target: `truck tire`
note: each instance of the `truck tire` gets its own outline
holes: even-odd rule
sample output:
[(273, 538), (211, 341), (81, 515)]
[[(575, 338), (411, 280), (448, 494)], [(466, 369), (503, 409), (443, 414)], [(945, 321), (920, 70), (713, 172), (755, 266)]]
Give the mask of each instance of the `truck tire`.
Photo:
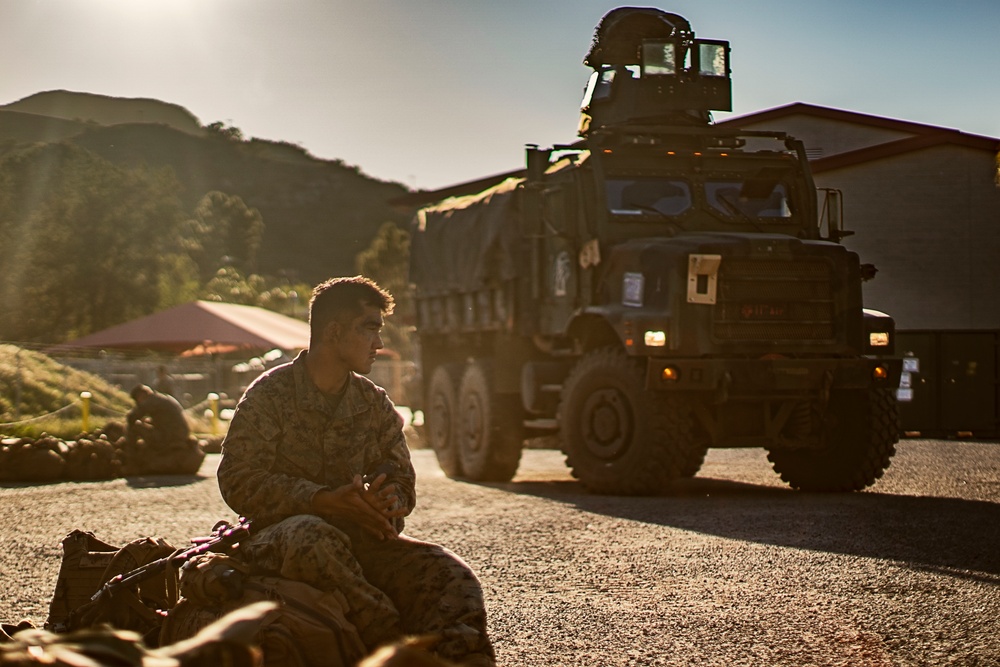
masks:
[(617, 348), (602, 348), (589, 353), (574, 367), (564, 385), (559, 411), (559, 419), (563, 450), (573, 474), (591, 491), (604, 494), (631, 495), (651, 495), (663, 490), (664, 484), (676, 479), (686, 472), (700, 447), (693, 438), (693, 424), (689, 405), (682, 397), (651, 393), (645, 390), (643, 369)]
[(704, 447), (699, 447), (692, 450), (689, 457), (682, 462), (680, 469), (680, 477), (687, 478), (694, 477), (699, 471), (704, 462), (708, 449)]
[(805, 491), (834, 492), (856, 491), (872, 485), (889, 466), (900, 431), (897, 404), (891, 390), (878, 389), (867, 391), (841, 391), (832, 393), (824, 437), (824, 446), (819, 449), (768, 449), (768, 459), (782, 480), (794, 488)]
[(519, 396), (498, 396), (493, 392), (490, 372), (486, 362), (475, 361), (467, 365), (461, 379), (458, 398), (457, 447), (461, 470), (464, 478), (474, 481), (502, 482), (511, 480), (517, 471), (524, 442), (523, 419)]
[(424, 431), (437, 457), (439, 465), (446, 476), (453, 479), (461, 477), (461, 468), (457, 444), (456, 426), (458, 414), (458, 410), (455, 385), (460, 366), (456, 364), (445, 364), (435, 368), (431, 375), (427, 391)]

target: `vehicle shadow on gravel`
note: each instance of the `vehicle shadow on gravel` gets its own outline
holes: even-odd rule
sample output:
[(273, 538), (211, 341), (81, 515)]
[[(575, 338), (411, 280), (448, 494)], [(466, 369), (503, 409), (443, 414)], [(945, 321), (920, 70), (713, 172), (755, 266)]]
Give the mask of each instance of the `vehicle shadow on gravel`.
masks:
[(142, 489), (149, 488), (172, 487), (180, 487), (198, 483), (210, 478), (199, 474), (188, 474), (184, 475), (153, 475), (133, 476), (125, 478), (126, 484), (131, 488), (138, 488)]
[(577, 482), (514, 482), (496, 486), (516, 493), (528, 494), (575, 506), (581, 511), (756, 543), (904, 562), (915, 568), (938, 571), (954, 576), (1000, 585), (1000, 504), (966, 499), (896, 495), (869, 492), (837, 494), (809, 493), (718, 479), (698, 478), (679, 481), (657, 498), (589, 495)]
[(62, 485), (97, 485), (115, 481), (117, 479), (123, 479), (128, 487), (135, 488), (178, 487), (198, 483), (210, 478), (200, 473), (199, 474), (171, 475), (139, 475), (120, 478), (84, 480), (19, 481), (10, 481), (0, 482), (0, 489), (12, 489)]

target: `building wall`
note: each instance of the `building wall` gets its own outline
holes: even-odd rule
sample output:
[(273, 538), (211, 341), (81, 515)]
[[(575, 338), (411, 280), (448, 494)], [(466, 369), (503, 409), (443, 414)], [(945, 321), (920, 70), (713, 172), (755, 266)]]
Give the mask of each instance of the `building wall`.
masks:
[(911, 137), (913, 133), (812, 116), (799, 115), (786, 117), (768, 122), (739, 124), (742, 129), (765, 129), (784, 132), (803, 141), (810, 159), (817, 159)]
[(990, 152), (952, 145), (943, 145), (816, 174), (816, 187), (831, 187), (843, 190), (845, 227), (856, 232), (843, 243), (880, 270), (875, 279), (864, 286), (866, 305), (892, 314), (899, 329), (1000, 329), (1000, 192), (995, 183), (996, 157)]

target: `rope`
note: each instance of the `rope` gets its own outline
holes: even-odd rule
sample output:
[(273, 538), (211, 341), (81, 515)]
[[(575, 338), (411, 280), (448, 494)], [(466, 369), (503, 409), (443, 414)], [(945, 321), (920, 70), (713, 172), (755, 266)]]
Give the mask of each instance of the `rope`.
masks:
[[(62, 414), (80, 405), (80, 401), (76, 401), (54, 411), (21, 420), (8, 422), (0, 422), (0, 428), (27, 424), (44, 420), (48, 418)], [(114, 416), (125, 417), (129, 413), (95, 403), (92, 399), (90, 408), (92, 415), (97, 416), (98, 411), (107, 416)], [(202, 402), (184, 410), (193, 416), (199, 418), (203, 417), (203, 408), (209, 405), (209, 401), (202, 401)]]
[(75, 401), (52, 412), (25, 419), (17, 421), (0, 423), (0, 427), (12, 426), (30, 423), (38, 421), (66, 412), (80, 403), (79, 401)]
[(91, 399), (91, 410), (92, 414), (99, 410), (104, 414), (109, 415), (121, 416), (123, 417), (127, 415), (127, 412), (118, 410), (114, 408), (102, 405)]
[[(210, 402), (207, 398), (196, 404), (184, 409), (184, 411), (196, 416), (202, 416), (201, 413), (204, 409), (210, 407)], [(200, 410), (201, 412), (195, 412)]]

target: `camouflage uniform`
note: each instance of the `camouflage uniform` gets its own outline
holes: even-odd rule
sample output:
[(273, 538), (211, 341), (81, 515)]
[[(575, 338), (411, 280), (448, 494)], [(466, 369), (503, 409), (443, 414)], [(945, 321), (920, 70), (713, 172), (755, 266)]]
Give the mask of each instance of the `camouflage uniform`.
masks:
[[(395, 484), (407, 513), (415, 507), (415, 476), (402, 430), (402, 420), (384, 391), (366, 378), (352, 373), (345, 392), (335, 410), (307, 375), (304, 351), (291, 363), (273, 369), (257, 379), (241, 398), (224, 443), (218, 478), (223, 498), (234, 511), (253, 520), (254, 536), (242, 548), (243, 555), (259, 570), (304, 582), (324, 591), (341, 591), (348, 603), (347, 616), (369, 649), (407, 634), (435, 633), (443, 637), (436, 649), (443, 657), (471, 664), (493, 665), (494, 653), (486, 632), (486, 618), (480, 583), (466, 564), (445, 548), (406, 537), (379, 542), (348, 522), (332, 523), (312, 513), (311, 500), (316, 491), (349, 485), (355, 475), (363, 475), (390, 461), (396, 467), (385, 482)], [(397, 529), (404, 527), (402, 518), (395, 520)]]
[[(126, 416), (126, 437), (130, 442), (143, 437), (151, 446), (186, 441), (190, 434), (190, 429), (185, 417), (183, 408), (178, 401), (169, 395), (153, 393), (140, 401)], [(142, 421), (148, 418), (150, 424), (146, 424)]]
[(126, 475), (165, 474), (196, 474), (206, 456), (196, 438), (192, 437), (183, 409), (179, 402), (171, 396), (158, 393), (153, 393), (142, 398), (132, 410), (127, 414), (122, 473)]

